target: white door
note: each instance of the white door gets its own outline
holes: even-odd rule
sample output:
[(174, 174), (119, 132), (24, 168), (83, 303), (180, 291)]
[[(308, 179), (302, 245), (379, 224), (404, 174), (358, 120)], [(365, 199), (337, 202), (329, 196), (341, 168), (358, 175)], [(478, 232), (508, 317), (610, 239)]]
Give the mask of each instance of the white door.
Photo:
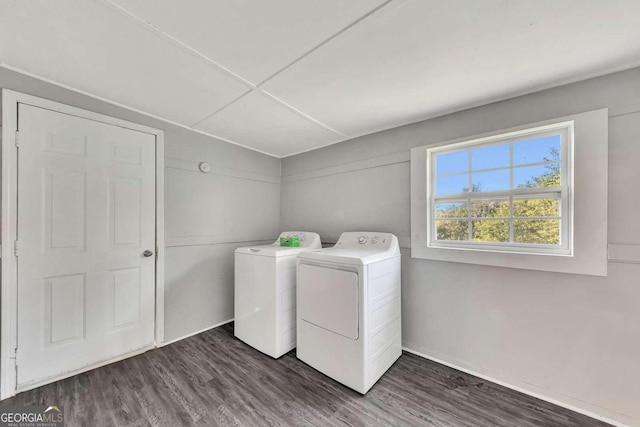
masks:
[(154, 345), (155, 262), (155, 136), (148, 134), (23, 104), (18, 105), (18, 128), (20, 139), (18, 154), (18, 293), (17, 390), (23, 390)]

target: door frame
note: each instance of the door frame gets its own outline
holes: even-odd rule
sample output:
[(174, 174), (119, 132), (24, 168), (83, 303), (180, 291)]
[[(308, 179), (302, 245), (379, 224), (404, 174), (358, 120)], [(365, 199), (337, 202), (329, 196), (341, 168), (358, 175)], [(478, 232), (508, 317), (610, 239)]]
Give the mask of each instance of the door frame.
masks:
[(2, 88), (2, 94), (1, 184), (1, 247), (0, 298), (0, 400), (16, 395), (17, 379), (16, 351), (17, 339), (17, 259), (15, 249), (17, 230), (18, 156), (16, 142), (18, 119), (18, 104), (24, 104), (149, 134), (155, 136), (156, 178), (155, 184), (156, 198), (156, 233), (155, 306), (155, 347), (164, 345), (164, 266), (165, 258), (164, 235), (164, 131), (156, 129), (45, 99)]

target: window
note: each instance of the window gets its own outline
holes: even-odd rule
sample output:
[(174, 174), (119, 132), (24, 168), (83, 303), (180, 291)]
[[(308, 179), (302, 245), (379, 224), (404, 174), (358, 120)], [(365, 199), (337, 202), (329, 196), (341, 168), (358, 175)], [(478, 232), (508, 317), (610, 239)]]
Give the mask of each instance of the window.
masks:
[[(607, 276), (607, 200), (608, 178), (608, 109), (601, 109), (449, 141), (411, 148), (411, 258), (534, 270), (602, 276)], [(459, 123), (460, 132), (480, 125), (479, 117), (486, 117), (484, 113), (475, 113)], [(503, 117), (490, 116), (492, 121), (507, 121), (518, 112)], [(528, 109), (522, 108), (519, 113), (527, 114)]]
[(428, 213), (429, 232), (428, 244), (433, 247), (569, 255), (572, 249), (571, 216), (571, 148), (573, 121), (530, 129), (473, 140), (427, 150), (429, 206)]

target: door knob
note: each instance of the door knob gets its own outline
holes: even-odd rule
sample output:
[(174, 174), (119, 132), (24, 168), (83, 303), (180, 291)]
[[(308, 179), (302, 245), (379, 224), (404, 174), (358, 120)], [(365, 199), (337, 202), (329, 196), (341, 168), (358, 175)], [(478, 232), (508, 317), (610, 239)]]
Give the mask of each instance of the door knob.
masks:
[(146, 257), (151, 257), (153, 254), (154, 253), (150, 250), (146, 250), (143, 252), (143, 256)]

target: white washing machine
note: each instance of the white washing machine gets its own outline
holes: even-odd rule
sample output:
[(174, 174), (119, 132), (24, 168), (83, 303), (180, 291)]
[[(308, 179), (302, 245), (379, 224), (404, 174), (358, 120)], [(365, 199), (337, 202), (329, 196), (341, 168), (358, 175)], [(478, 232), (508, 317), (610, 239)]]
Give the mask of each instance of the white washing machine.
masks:
[(401, 257), (397, 238), (393, 234), (369, 232), (347, 232), (342, 234), (334, 247), (299, 254), (297, 262), (297, 357), (312, 367), (364, 395), (401, 355)]
[(284, 232), (279, 236), (287, 238), (295, 236), (299, 238), (299, 247), (281, 247), (279, 239), (271, 245), (238, 248), (235, 252), (234, 333), (236, 337), (260, 351), (276, 359), (296, 347), (296, 257), (300, 252), (321, 248), (320, 238), (318, 234), (309, 232)]

